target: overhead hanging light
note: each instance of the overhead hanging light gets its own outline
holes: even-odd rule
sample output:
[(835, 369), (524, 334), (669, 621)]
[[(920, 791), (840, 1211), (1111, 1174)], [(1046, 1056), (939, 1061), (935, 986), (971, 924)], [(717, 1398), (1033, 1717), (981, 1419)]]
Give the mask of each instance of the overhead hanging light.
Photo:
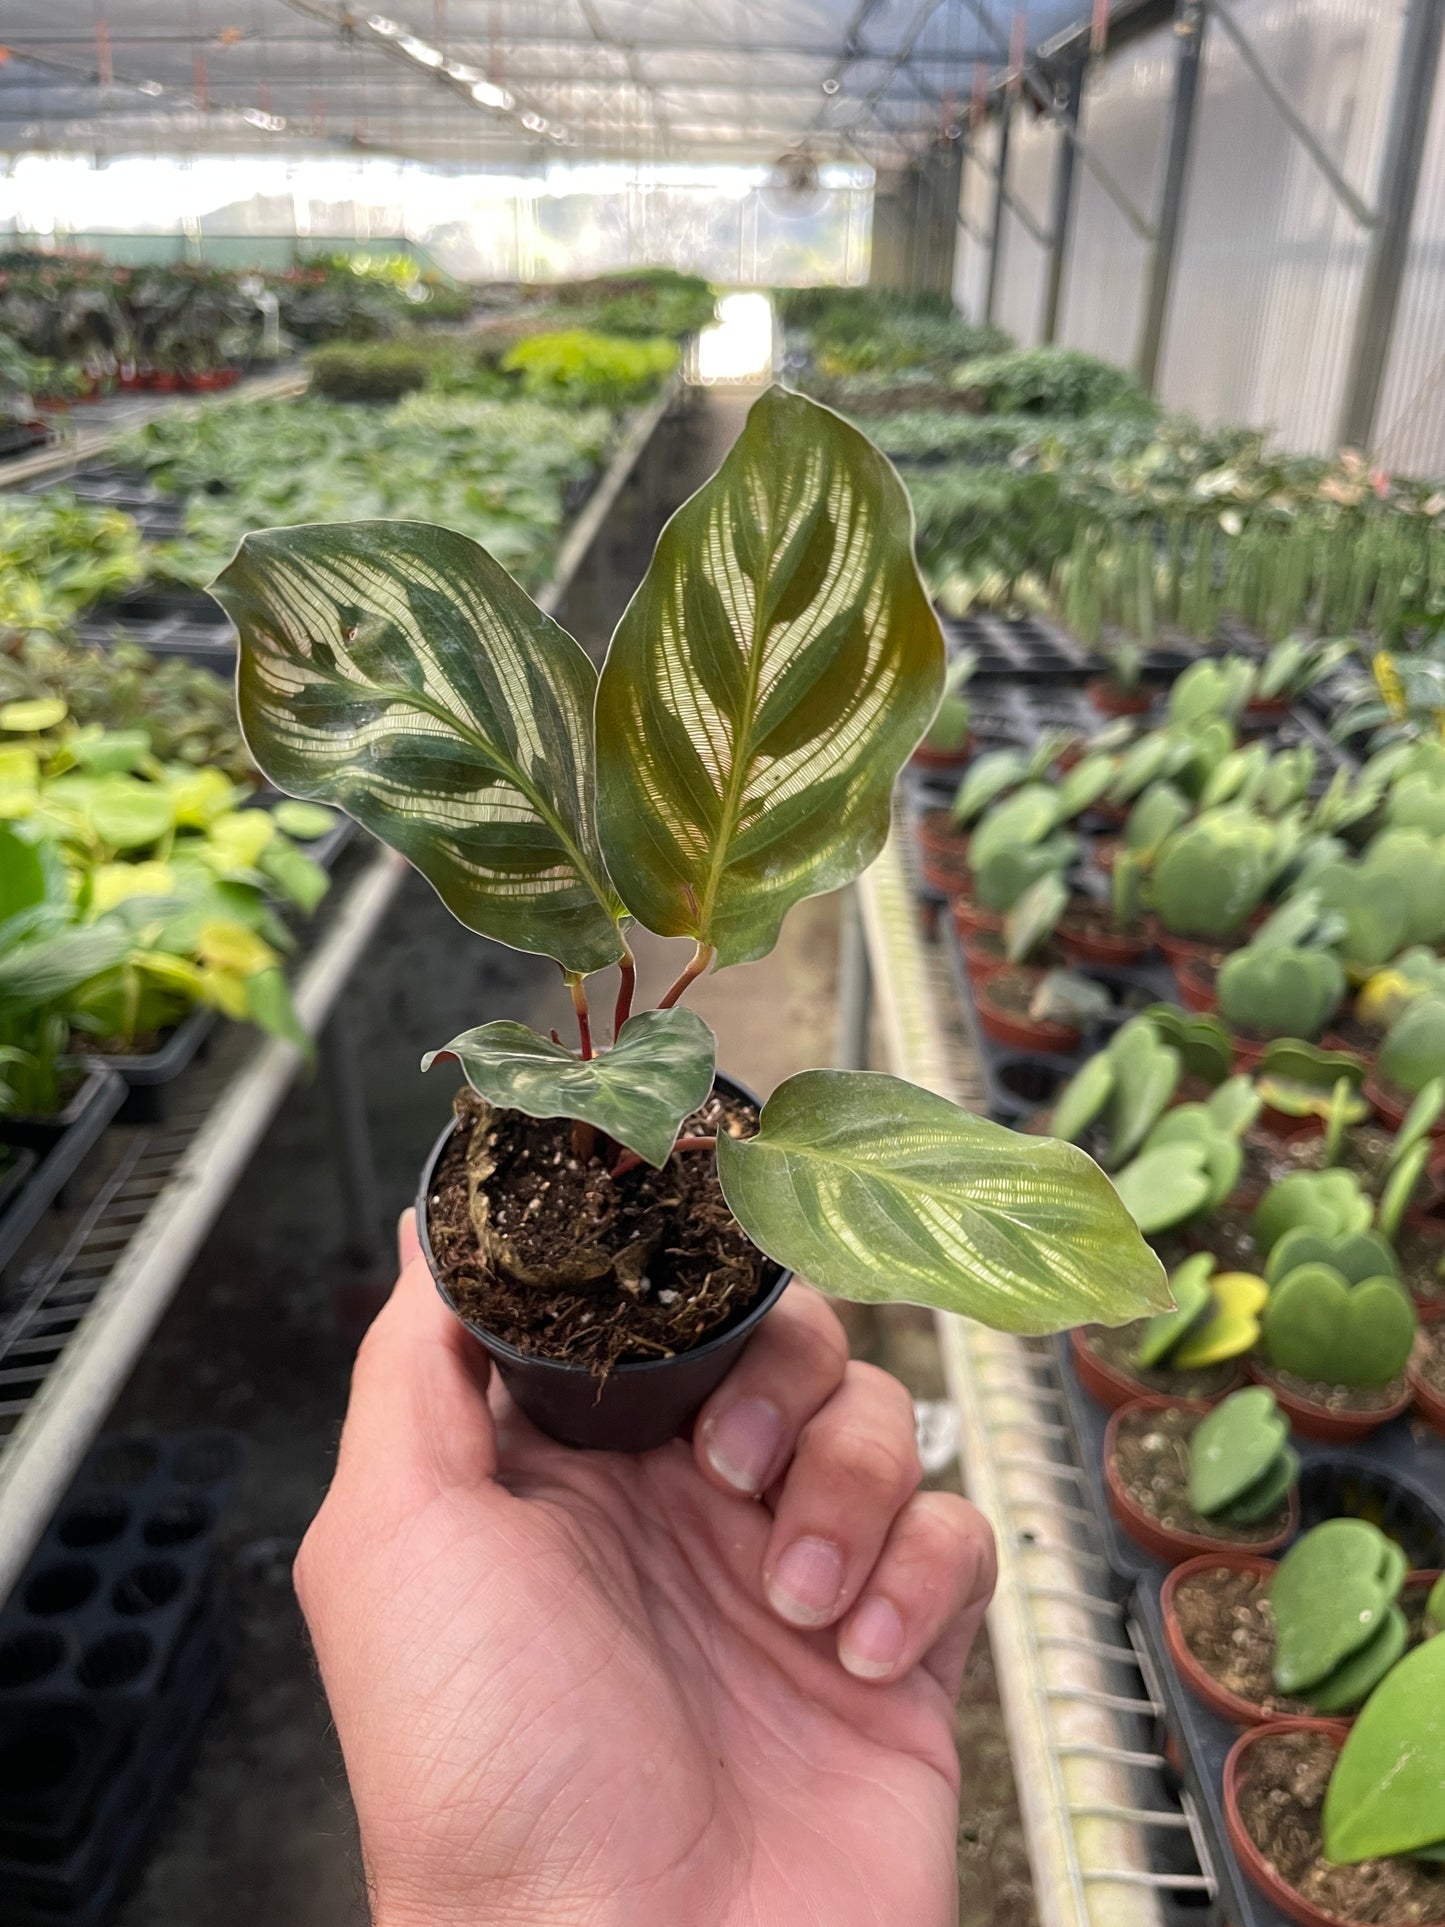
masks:
[(536, 133), (541, 133), (547, 131), (548, 124), (545, 118), (533, 112), (529, 111), (522, 114), (521, 119), (522, 125), (530, 131)]
[(404, 30), (398, 22), (386, 16), (373, 15), (368, 17), (366, 24), (374, 32), (384, 37), (395, 38), (401, 35)]
[(421, 65), (430, 69), (441, 68), (444, 62), (444, 56), (440, 51), (417, 37), (409, 34), (401, 34), (396, 43), (400, 50)]
[(514, 96), (506, 89), (495, 85), (489, 81), (481, 80), (471, 87), (472, 97), (480, 104), (509, 112), (515, 105)]

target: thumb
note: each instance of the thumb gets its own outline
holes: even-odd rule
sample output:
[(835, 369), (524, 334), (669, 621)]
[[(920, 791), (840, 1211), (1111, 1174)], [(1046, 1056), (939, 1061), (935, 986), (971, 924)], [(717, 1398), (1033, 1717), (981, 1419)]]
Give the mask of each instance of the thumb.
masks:
[(356, 1359), (333, 1491), (354, 1486), (374, 1500), (392, 1489), (405, 1504), (418, 1503), (446, 1488), (482, 1486), (494, 1478), (497, 1467), (496, 1436), (486, 1394), (490, 1366), (484, 1349), (441, 1298), (420, 1245), (414, 1211), (407, 1210), (397, 1227), (401, 1273), (388, 1301), (364, 1337)]

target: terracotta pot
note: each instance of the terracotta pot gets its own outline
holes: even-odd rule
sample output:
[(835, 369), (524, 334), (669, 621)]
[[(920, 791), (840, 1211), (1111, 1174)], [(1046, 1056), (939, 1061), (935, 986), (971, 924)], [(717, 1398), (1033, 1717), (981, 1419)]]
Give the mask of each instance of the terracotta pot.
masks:
[[(1099, 1357), (1086, 1342), (1081, 1328), (1075, 1327), (1069, 1334), (1074, 1370), (1082, 1385), (1100, 1404), (1112, 1411), (1141, 1398), (1153, 1395), (1145, 1385), (1115, 1365)], [(1243, 1369), (1217, 1394), (1219, 1400), (1226, 1397), (1243, 1383)], [(1218, 1400), (1199, 1401), (1202, 1409)]]
[(955, 827), (946, 811), (929, 811), (918, 818), (915, 827), (915, 839), (921, 871), (925, 881), (943, 896), (955, 896), (961, 886), (959, 872), (949, 864), (948, 858), (960, 863), (966, 858), (969, 838)]
[(1002, 933), (985, 929), (975, 929), (968, 932), (962, 937), (962, 950), (971, 983), (977, 985), (1007, 969), (1014, 967), (1002, 950)]
[(1173, 934), (1155, 919), (1153, 935), (1156, 946), (1176, 969), (1183, 963), (1192, 960), (1204, 962), (1212, 969), (1223, 946), (1204, 940)]
[(1089, 963), (1107, 966), (1128, 966), (1143, 960), (1151, 947), (1147, 937), (1091, 927), (1070, 926), (1066, 918), (1056, 929), (1056, 941), (1070, 963)]
[(1119, 836), (1110, 836), (1097, 839), (1092, 846), (1092, 855), (1095, 865), (1106, 875), (1112, 874), (1118, 856), (1123, 846), (1123, 839)]
[[(1406, 1115), (1411, 1099), (1396, 1092), (1394, 1087), (1383, 1082), (1372, 1067), (1363, 1084), (1363, 1093), (1380, 1119), (1392, 1130), (1398, 1130)], [(1432, 1135), (1438, 1134), (1438, 1125), (1432, 1131)]]
[(958, 749), (944, 750), (920, 744), (910, 759), (914, 766), (923, 769), (947, 773), (960, 773), (974, 756), (974, 740), (971, 734)]
[(1271, 1717), (1256, 1704), (1229, 1690), (1213, 1677), (1192, 1653), (1178, 1624), (1174, 1598), (1180, 1585), (1187, 1579), (1204, 1572), (1222, 1569), (1268, 1578), (1275, 1571), (1275, 1561), (1258, 1555), (1230, 1550), (1191, 1558), (1174, 1567), (1163, 1582), (1161, 1601), (1166, 1647), (1177, 1671), (1194, 1696), (1231, 1725), (1249, 1727), (1267, 1723)]
[(1427, 1381), (1420, 1366), (1417, 1352), (1407, 1368), (1407, 1378), (1418, 1414), (1425, 1424), (1438, 1433), (1445, 1437), (1445, 1396)]
[(1267, 722), (1280, 719), (1289, 713), (1292, 699), (1286, 695), (1268, 698), (1254, 698), (1248, 703), (1244, 712), (1245, 717), (1260, 722)]
[[(994, 1041), (1013, 1048), (1066, 1056), (1077, 1050), (1082, 1040), (1082, 1030), (1057, 1022), (1037, 1022), (995, 1001), (992, 992), (1005, 971), (999, 969), (974, 985), (974, 1002), (980, 1026)], [(1019, 965), (1007, 968), (1028, 975)]]
[[(1109, 1420), (1104, 1439), (1104, 1471), (1110, 1511), (1129, 1536), (1147, 1552), (1171, 1565), (1201, 1554), (1240, 1550), (1206, 1535), (1167, 1527), (1139, 1506), (1125, 1488), (1117, 1472), (1114, 1455), (1119, 1429), (1128, 1415), (1143, 1410), (1179, 1409), (1202, 1416), (1211, 1408), (1203, 1403), (1147, 1395), (1117, 1409)], [(1299, 1522), (1299, 1501), (1297, 1488), (1290, 1488), (1286, 1522), (1279, 1533), (1248, 1548), (1250, 1552), (1260, 1556), (1280, 1549), (1297, 1533)]]
[(1253, 1073), (1257, 1068), (1272, 1039), (1253, 1038), (1231, 1033), (1231, 1042), (1233, 1050), (1233, 1069), (1235, 1073)]
[(1305, 1438), (1324, 1443), (1347, 1443), (1362, 1440), (1407, 1410), (1411, 1402), (1411, 1390), (1407, 1381), (1399, 1397), (1387, 1407), (1367, 1413), (1338, 1412), (1283, 1387), (1269, 1368), (1259, 1361), (1250, 1361), (1249, 1374), (1253, 1382), (1267, 1387), (1274, 1395), (1280, 1407), (1290, 1418), (1292, 1429)]
[(1203, 958), (1190, 956), (1172, 961), (1180, 999), (1185, 1008), (1198, 1013), (1213, 1014), (1219, 1009), (1213, 967)]
[[(1344, 1723), (1321, 1719), (1296, 1718), (1273, 1721), (1247, 1729), (1234, 1744), (1224, 1764), (1223, 1786), (1226, 1826), (1230, 1844), (1249, 1881), (1273, 1906), (1301, 1927), (1346, 1927), (1342, 1917), (1324, 1912), (1286, 1883), (1259, 1850), (1245, 1826), (1239, 1812), (1239, 1788), (1250, 1748), (1268, 1737), (1292, 1731), (1310, 1731), (1326, 1736), (1338, 1750), (1348, 1729)], [(1422, 1923), (1422, 1927), (1445, 1927), (1445, 1922)]]
[(977, 930), (1002, 931), (1004, 926), (1003, 916), (984, 909), (969, 899), (955, 895), (951, 898), (950, 907), (956, 929), (961, 939), (969, 932)]
[(1118, 688), (1106, 677), (1097, 677), (1087, 682), (1086, 691), (1093, 707), (1103, 715), (1114, 717), (1136, 716), (1146, 714), (1153, 705), (1153, 696), (1151, 692), (1139, 690), (1126, 691)]

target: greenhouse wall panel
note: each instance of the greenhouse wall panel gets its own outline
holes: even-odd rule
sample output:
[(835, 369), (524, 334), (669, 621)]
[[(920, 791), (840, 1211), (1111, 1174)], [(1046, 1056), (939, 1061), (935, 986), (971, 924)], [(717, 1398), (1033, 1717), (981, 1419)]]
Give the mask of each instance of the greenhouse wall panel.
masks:
[(1384, 466), (1412, 474), (1438, 474), (1445, 470), (1445, 342), (1440, 321), (1445, 308), (1445, 87), (1437, 81), (1418, 190), (1408, 259), (1376, 417), (1375, 449)]
[[(1270, 102), (1233, 41), (1215, 21), (1207, 27), (1193, 147), (1160, 371), (1160, 394), (1168, 403), (1212, 421), (1239, 420), (1272, 430), (1287, 447), (1324, 452), (1335, 440), (1366, 253), (1366, 236), (1316, 161)], [(1261, 62), (1349, 185), (1367, 203), (1375, 198), (1404, 0), (1237, 0), (1232, 12)]]
[[(1048, 243), (1039, 241), (1013, 207), (1006, 207), (1004, 221), (1004, 269), (997, 294), (995, 320), (1024, 346), (1034, 345), (1040, 337), (1048, 267)], [(1013, 198), (1025, 208), (1037, 231), (1047, 237), (1049, 230), (1051, 191), (1057, 149), (1061, 137), (1054, 123), (1022, 105), (1015, 113), (1010, 135), (1009, 185)]]
[[(1118, 363), (1131, 362), (1139, 334), (1150, 249), (1094, 173), (1082, 163), (1077, 169), (1074, 215), (1065, 270), (1059, 333), (1060, 343), (1093, 352)], [(1108, 174), (1140, 212), (1152, 219), (1163, 171), (1166, 108), (1172, 84), (1174, 35), (1164, 27), (1142, 38), (1124, 57), (1096, 69), (1085, 88), (1080, 120), (1081, 137)]]
[(961, 224), (958, 231), (953, 289), (955, 301), (963, 313), (977, 320), (982, 318), (988, 277), (988, 248), (994, 206), (994, 182), (988, 170), (997, 158), (998, 122), (992, 119), (971, 138), (963, 163), (960, 193)]

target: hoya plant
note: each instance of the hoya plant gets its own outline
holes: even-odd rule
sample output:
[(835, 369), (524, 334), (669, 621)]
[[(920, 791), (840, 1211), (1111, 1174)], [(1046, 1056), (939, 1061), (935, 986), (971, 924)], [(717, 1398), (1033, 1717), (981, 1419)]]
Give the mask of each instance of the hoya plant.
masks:
[(1278, 1691), (1304, 1700), (1318, 1715), (1336, 1714), (1358, 1705), (1401, 1658), (1409, 1641), (1409, 1626), (1397, 1602), (1406, 1575), (1407, 1561), (1400, 1547), (1366, 1519), (1339, 1517), (1326, 1520), (1303, 1535), (1282, 1558), (1269, 1584), (1269, 1603), (1277, 1632), (1272, 1673)]
[[(1075, 1147), (1015, 1136), (891, 1075), (809, 1069), (782, 1082), (762, 1108), (755, 1132), (676, 1147), (680, 1128), (713, 1089), (715, 1037), (681, 1000), (703, 972), (765, 957), (793, 903), (848, 883), (879, 853), (888, 832), (892, 781), (930, 724), (944, 687), (944, 643), (913, 561), (908, 501), (896, 474), (868, 440), (829, 411), (775, 386), (759, 400), (718, 474), (671, 519), (598, 673), (580, 648), (477, 544), (444, 529), (392, 521), (276, 529), (249, 535), (214, 590), (240, 632), (239, 711), (255, 759), (281, 790), (339, 806), (411, 860), (465, 926), (560, 966), (577, 1018), (575, 1047), (513, 1022), (485, 1022), (440, 1045), (490, 1106), (562, 1123), (558, 1138), (606, 1186), (682, 1157), (711, 1156), (727, 1206), (756, 1248), (827, 1290), (865, 1300), (907, 1299), (969, 1313), (1011, 1330), (1040, 1332), (1091, 1319), (1117, 1324), (1168, 1304), (1166, 1280), (1102, 1173)], [(692, 944), (691, 956), (655, 1009), (635, 1012), (631, 924)], [(615, 969), (611, 1026), (595, 1021), (593, 979)]]
[(1268, 1297), (1267, 1281), (1245, 1271), (1217, 1272), (1214, 1254), (1202, 1251), (1191, 1254), (1171, 1275), (1170, 1282), (1175, 1308), (1145, 1321), (1134, 1356), (1138, 1366), (1188, 1372), (1200, 1370), (1241, 1357), (1253, 1348), (1261, 1330), (1259, 1317)]
[(1272, 1393), (1262, 1386), (1249, 1386), (1231, 1395), (1203, 1417), (1193, 1431), (1189, 1445), (1190, 1501), (1197, 1514), (1233, 1526), (1253, 1525), (1270, 1516), (1292, 1488), (1299, 1469), (1299, 1458), (1289, 1443), (1289, 1426)]

